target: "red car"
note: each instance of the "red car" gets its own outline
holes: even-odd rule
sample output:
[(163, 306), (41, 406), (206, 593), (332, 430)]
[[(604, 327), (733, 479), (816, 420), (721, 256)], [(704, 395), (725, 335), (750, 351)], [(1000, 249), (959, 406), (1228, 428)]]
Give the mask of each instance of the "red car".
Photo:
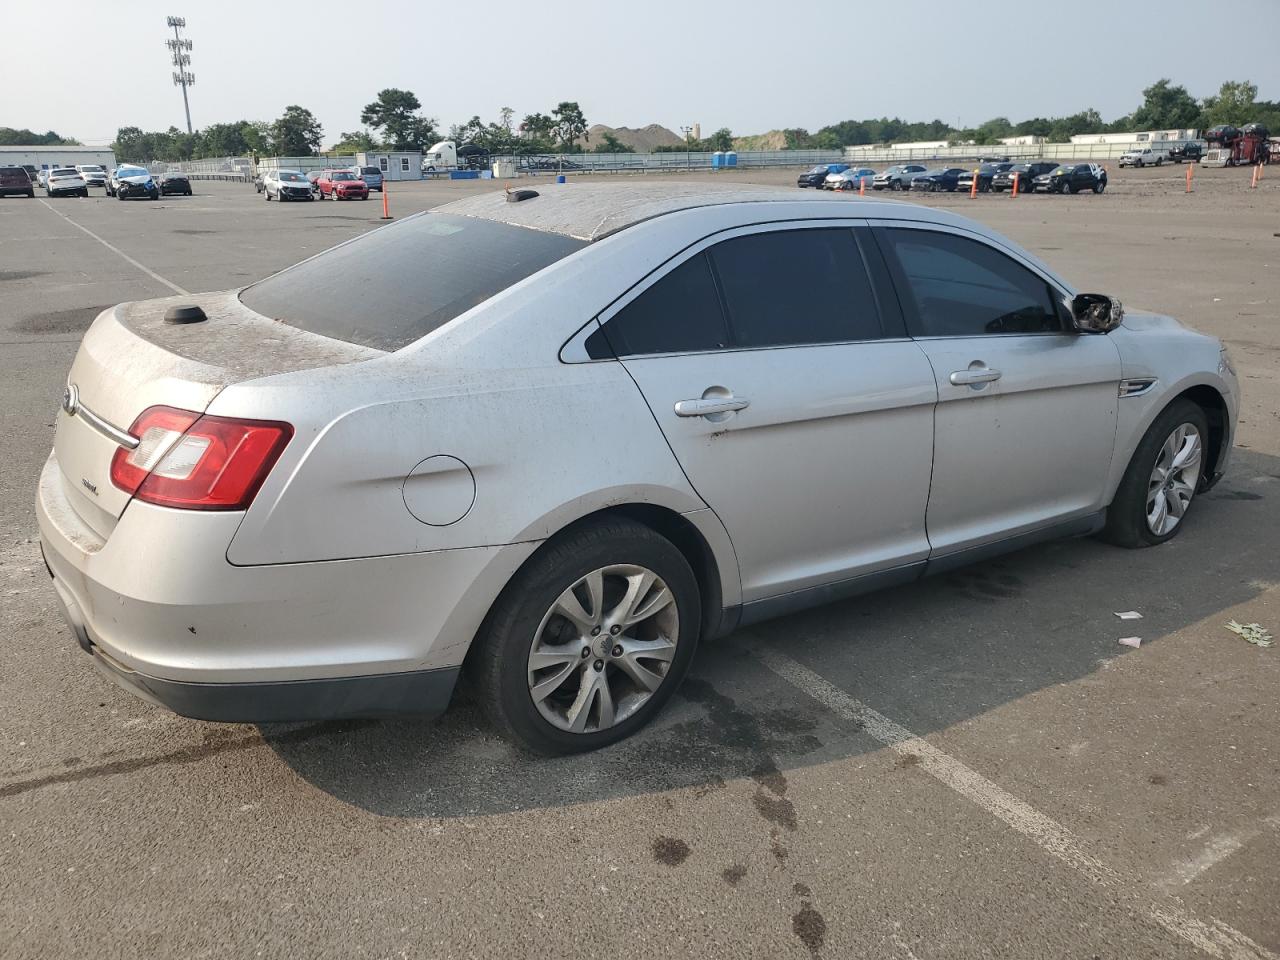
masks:
[(324, 171), (316, 181), (316, 185), (322, 198), (327, 197), (334, 200), (345, 199), (356, 199), (367, 200), (369, 196), (368, 185), (353, 172), (349, 170), (339, 170), (337, 171)]
[(30, 198), (34, 198), (34, 187), (29, 175), (25, 169), (15, 166), (0, 166), (0, 197), (16, 194)]

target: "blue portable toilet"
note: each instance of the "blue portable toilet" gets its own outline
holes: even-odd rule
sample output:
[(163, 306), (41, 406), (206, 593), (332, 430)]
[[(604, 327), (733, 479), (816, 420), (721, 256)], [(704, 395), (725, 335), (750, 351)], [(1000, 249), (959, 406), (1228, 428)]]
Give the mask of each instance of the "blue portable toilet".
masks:
[(713, 169), (721, 169), (725, 164), (725, 156), (723, 151), (717, 151), (712, 154), (711, 165)]
[(737, 153), (733, 151), (728, 151), (724, 157), (724, 166), (734, 168), (736, 169), (738, 157)]

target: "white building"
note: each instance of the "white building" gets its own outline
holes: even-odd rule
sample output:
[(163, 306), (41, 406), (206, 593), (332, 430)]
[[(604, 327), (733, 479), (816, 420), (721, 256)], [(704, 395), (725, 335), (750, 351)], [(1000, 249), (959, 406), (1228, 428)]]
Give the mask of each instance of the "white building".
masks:
[(376, 167), (382, 172), (384, 179), (395, 181), (400, 180), (418, 180), (422, 179), (423, 157), (422, 152), (371, 152), (356, 154), (357, 165)]
[(115, 167), (115, 155), (109, 148), (77, 146), (12, 145), (14, 146), (0, 146), (0, 165), (11, 166), (33, 165), (38, 169), (46, 169), (55, 167), (97, 164), (109, 170)]
[(1071, 142), (1075, 144), (1123, 144), (1157, 142), (1179, 142), (1199, 139), (1199, 131), (1192, 129), (1173, 129), (1171, 130), (1134, 131), (1100, 134), (1084, 134), (1071, 137)]

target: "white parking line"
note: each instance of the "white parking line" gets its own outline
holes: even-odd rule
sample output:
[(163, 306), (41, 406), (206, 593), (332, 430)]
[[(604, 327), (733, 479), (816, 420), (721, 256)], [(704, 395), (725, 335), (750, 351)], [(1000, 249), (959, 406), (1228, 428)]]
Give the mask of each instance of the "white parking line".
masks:
[(1081, 840), (1064, 827), (949, 755), (838, 688), (792, 658), (757, 643), (752, 645), (753, 653), (764, 666), (900, 755), (914, 755), (919, 768), (970, 800), (1097, 885), (1115, 891), (1118, 897), (1131, 903), (1156, 924), (1210, 956), (1230, 960), (1280, 960), (1278, 956), (1235, 929), (1211, 917), (1207, 923), (1196, 918), (1172, 898), (1153, 899), (1140, 892), (1144, 885), (1139, 879), (1124, 876), (1087, 852)]
[(121, 250), (92, 231), (78, 223), (51, 205), (44, 198), (37, 198), (40, 203), (75, 227), (89, 236), (153, 279), (181, 295), (190, 295), (188, 291), (158, 274)]

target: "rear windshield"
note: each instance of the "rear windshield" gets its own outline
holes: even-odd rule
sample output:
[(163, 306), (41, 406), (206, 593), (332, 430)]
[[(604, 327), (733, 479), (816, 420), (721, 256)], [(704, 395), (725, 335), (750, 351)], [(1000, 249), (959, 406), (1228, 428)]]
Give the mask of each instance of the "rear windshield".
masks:
[(294, 327), (352, 343), (389, 351), (402, 348), (498, 293), (587, 245), (582, 240), (482, 219), (427, 212), (379, 229), (245, 288), (240, 299), (250, 309)]
[(20, 175), (26, 178), (27, 172), (25, 169), (17, 167), (0, 167), (0, 175), (7, 176), (13, 176)]
[(376, 167), (369, 167), (368, 166), (360, 168), (361, 173), (368, 175), (379, 175), (381, 171)]

